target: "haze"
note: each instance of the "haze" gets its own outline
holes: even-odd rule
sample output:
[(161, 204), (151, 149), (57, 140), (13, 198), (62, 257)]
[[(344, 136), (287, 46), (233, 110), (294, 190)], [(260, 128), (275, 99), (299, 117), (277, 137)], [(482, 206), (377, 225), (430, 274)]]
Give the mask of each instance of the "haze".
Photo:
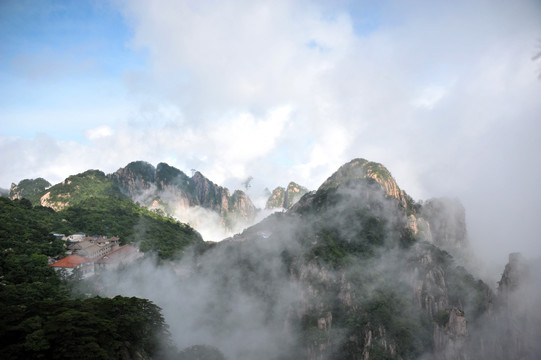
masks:
[(0, 6), (0, 187), (5, 188), (25, 178), (43, 177), (53, 183), (93, 167), (110, 173), (132, 161), (165, 162), (188, 173), (195, 168), (216, 183), (235, 190), (249, 175), (254, 177), (248, 194), (261, 207), (263, 189), (286, 185), (290, 180), (314, 190), (342, 164), (358, 156), (383, 164), (390, 170), (400, 186), (417, 200), (440, 196), (459, 197), (466, 209), (471, 242), (477, 256), (486, 262), (506, 263), (508, 252), (519, 251), (530, 257), (541, 257), (541, 245), (537, 224), (541, 209), (541, 60), (533, 59), (541, 50), (541, 6), (538, 1), (281, 1), (51, 1), (3, 0)]

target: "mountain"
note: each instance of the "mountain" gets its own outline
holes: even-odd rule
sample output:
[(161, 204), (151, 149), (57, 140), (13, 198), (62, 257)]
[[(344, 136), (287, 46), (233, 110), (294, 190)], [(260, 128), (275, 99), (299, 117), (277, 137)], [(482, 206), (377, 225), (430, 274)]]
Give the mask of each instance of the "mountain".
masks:
[[(60, 252), (57, 242), (42, 235), (52, 226), (75, 226), (114, 234), (120, 231), (131, 241), (139, 242), (166, 261), (157, 262), (149, 256), (114, 272), (106, 272), (77, 284), (86, 293), (108, 298), (118, 295), (148, 299), (159, 307), (169, 327), (170, 340), (179, 350), (169, 349), (172, 358), (285, 359), (415, 359), (438, 360), (463, 359), (534, 359), (541, 351), (537, 337), (541, 330), (541, 318), (537, 310), (541, 304), (539, 273), (541, 262), (529, 262), (517, 254), (511, 254), (496, 291), (469, 272), (469, 262), (461, 255), (470, 253), (464, 208), (457, 199), (442, 198), (416, 202), (400, 188), (391, 174), (383, 165), (362, 159), (355, 159), (342, 166), (315, 191), (307, 193), (286, 211), (275, 213), (237, 234), (217, 243), (205, 243), (189, 227), (135, 205), (130, 198), (162, 210), (172, 205), (182, 209), (192, 204), (215, 214), (248, 207), (247, 200), (243, 192), (230, 193), (196, 172), (191, 177), (165, 164), (132, 163), (109, 176), (96, 175), (103, 185), (113, 183), (122, 195), (92, 196), (56, 212), (40, 206), (32, 207), (29, 201), (3, 199), (0, 214), (10, 220), (1, 222), (1, 234), (13, 234), (2, 246), (11, 264), (25, 264), (25, 269), (41, 269), (37, 264), (43, 257), (14, 256), (11, 251), (22, 252), (35, 247), (37, 251)], [(43, 324), (56, 317), (40, 316), (40, 309), (22, 314), (14, 307), (16, 296), (11, 296), (9, 309), (15, 314), (3, 318), (4, 338), (17, 335), (16, 344), (30, 354), (49, 354)], [(13, 271), (3, 263), (4, 278), (24, 281), (30, 272)], [(75, 329), (86, 340), (86, 330), (93, 322), (76, 321)], [(24, 212), (29, 212), (24, 225), (19, 222)], [(0, 300), (5, 299), (5, 287), (0, 287)], [(45, 294), (37, 277), (35, 287)]]
[(160, 163), (156, 167), (144, 161), (135, 161), (109, 175), (99, 170), (89, 170), (79, 174), (70, 176), (60, 183), (53, 186), (43, 178), (22, 180), (18, 185), (12, 184), (9, 196), (13, 199), (28, 198), (33, 204), (49, 207), (57, 211), (69, 208), (91, 198), (113, 199), (130, 199), (141, 205), (165, 215), (173, 216), (196, 227), (200, 226), (220, 228), (225, 232), (237, 231), (252, 223), (256, 214), (256, 209), (251, 200), (243, 191), (235, 190), (232, 195), (228, 189), (215, 184), (197, 171), (190, 177), (181, 171), (165, 163)]
[(49, 182), (42, 178), (38, 178), (36, 179), (25, 179), (21, 181), (17, 185), (12, 182), (8, 195), (12, 199), (20, 199), (24, 198), (31, 199), (35, 198), (39, 194), (52, 185)]
[[(168, 337), (167, 327), (159, 307), (148, 300), (134, 297), (127, 298), (116, 296), (110, 298), (86, 297), (75, 299), (69, 296), (69, 289), (77, 284), (61, 282), (57, 274), (48, 263), (48, 257), (62, 257), (65, 250), (65, 243), (51, 234), (52, 227), (70, 226), (70, 221), (64, 218), (63, 214), (41, 206), (32, 206), (28, 199), (14, 200), (2, 197), (0, 201), (0, 302), (0, 334), (2, 341), (0, 348), (0, 359), (71, 359), (75, 358), (102, 359), (120, 358), (125, 359), (158, 358), (163, 343)], [(92, 211), (87, 211), (85, 218), (90, 219)]]
[[(129, 269), (98, 284), (107, 292), (147, 297), (161, 305), (166, 319), (171, 325), (172, 340), (181, 348), (204, 345), (218, 350), (230, 359), (448, 359), (489, 358), (486, 347), (477, 341), (494, 308), (496, 296), (489, 286), (475, 277), (456, 261), (451, 252), (455, 247), (468, 249), (462, 206), (455, 200), (435, 199), (418, 204), (399, 188), (391, 174), (383, 165), (362, 159), (355, 159), (336, 170), (316, 191), (307, 193), (286, 212), (275, 213), (240, 233), (176, 264), (174, 270), (184, 275), (170, 282), (164, 279), (170, 270), (148, 264), (142, 268), (147, 276), (134, 278)], [(151, 285), (159, 282), (165, 290), (161, 291)]]
[[(209, 210), (218, 215), (222, 226), (231, 230), (242, 228), (253, 221), (256, 213), (255, 207), (250, 199), (244, 192), (237, 190), (231, 195), (228, 189), (215, 184), (196, 170), (191, 178), (181, 171), (164, 163), (158, 164), (156, 168), (146, 162), (138, 161), (128, 164), (125, 168), (121, 168), (109, 176), (124, 194), (135, 201), (152, 208), (159, 209), (169, 214), (176, 215), (180, 218), (186, 217), (188, 219), (192, 218), (187, 213), (193, 208)], [(201, 219), (194, 219), (196, 223)]]
[(88, 170), (79, 174), (70, 176), (60, 183), (53, 186), (39, 194), (39, 203), (43, 206), (50, 207), (56, 210), (61, 210), (77, 204), (89, 198), (122, 198), (123, 196), (117, 186), (100, 170)]
[(292, 206), (303, 196), (309, 191), (308, 189), (295, 183), (296, 182), (290, 182), (287, 187), (287, 189), (282, 187), (278, 187), (273, 190), (266, 203), (265, 209), (288, 209)]

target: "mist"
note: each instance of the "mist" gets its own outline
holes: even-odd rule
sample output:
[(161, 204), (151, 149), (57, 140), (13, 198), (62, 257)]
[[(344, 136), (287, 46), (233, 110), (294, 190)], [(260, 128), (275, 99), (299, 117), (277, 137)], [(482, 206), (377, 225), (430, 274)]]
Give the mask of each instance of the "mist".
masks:
[[(160, 261), (148, 255), (140, 261), (117, 272), (104, 272), (92, 281), (101, 296), (135, 296), (149, 299), (161, 307), (175, 345), (179, 351), (195, 345), (213, 346), (228, 359), (344, 358), (349, 350), (368, 356), (378, 347), (392, 354), (427, 359), (444, 359), (462, 356), (502, 359), (524, 348), (529, 355), (537, 352), (535, 336), (541, 328), (541, 317), (528, 315), (541, 305), (539, 282), (534, 275), (539, 269), (538, 262), (530, 271), (522, 262), (518, 269), (506, 269), (507, 280), (502, 280), (499, 288), (479, 280), (480, 271), (468, 240), (463, 207), (457, 199), (432, 199), (416, 206), (422, 210), (413, 221), (406, 213), (403, 200), (387, 196), (379, 183), (354, 180), (333, 188), (334, 177), (316, 192), (308, 193), (290, 211), (273, 213), (254, 225), (218, 243), (207, 244), (207, 251), (190, 250), (178, 261)], [(407, 324), (406, 338), (415, 345), (409, 349), (399, 342), (392, 331), (399, 324)], [(351, 326), (366, 321), (366, 316), (377, 316), (361, 327)], [(390, 312), (388, 317), (378, 318), (382, 308)], [(449, 323), (441, 323), (443, 314), (448, 314)]]

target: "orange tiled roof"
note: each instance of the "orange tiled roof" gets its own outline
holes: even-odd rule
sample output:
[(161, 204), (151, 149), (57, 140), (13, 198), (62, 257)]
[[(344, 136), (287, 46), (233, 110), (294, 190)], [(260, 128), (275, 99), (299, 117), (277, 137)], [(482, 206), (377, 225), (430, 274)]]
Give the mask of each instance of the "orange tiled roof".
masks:
[(91, 262), (92, 260), (83, 257), (79, 255), (73, 254), (61, 259), (55, 263), (51, 264), (51, 266), (56, 267), (73, 268), (83, 263), (87, 262)]

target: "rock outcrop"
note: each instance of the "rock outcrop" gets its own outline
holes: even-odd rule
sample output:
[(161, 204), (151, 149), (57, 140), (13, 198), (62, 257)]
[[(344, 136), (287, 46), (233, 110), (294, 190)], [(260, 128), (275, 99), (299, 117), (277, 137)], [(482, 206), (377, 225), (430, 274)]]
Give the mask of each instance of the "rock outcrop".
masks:
[(90, 198), (117, 198), (124, 197), (115, 183), (100, 170), (88, 170), (82, 173), (70, 176), (62, 182), (51, 187), (39, 193), (37, 198), (34, 198), (33, 203), (52, 208), (57, 211), (80, 203)]
[(52, 185), (48, 181), (42, 178), (38, 178), (36, 179), (25, 179), (21, 181), (17, 184), (12, 183), (8, 195), (12, 200), (26, 198), (32, 200), (46, 189)]
[(118, 169), (115, 173), (111, 174), (110, 177), (129, 198), (136, 199), (144, 196), (145, 192), (149, 191), (155, 183), (155, 175), (156, 169), (149, 163), (142, 161), (136, 161), (127, 165), (126, 167)]
[[(190, 177), (180, 170), (165, 163), (159, 163), (155, 169), (150, 163), (139, 161), (129, 164), (109, 176), (118, 186), (123, 193), (145, 206), (161, 210), (171, 215), (184, 214), (191, 208), (200, 208), (214, 212), (222, 219), (222, 225), (229, 229), (235, 229), (239, 223), (248, 224), (255, 218), (256, 209), (250, 199), (244, 192), (237, 190), (231, 195), (228, 189), (215, 184), (197, 171)], [(190, 220), (196, 227), (198, 221), (191, 216)]]
[(290, 182), (287, 187), (287, 189), (280, 187), (275, 188), (268, 199), (265, 208), (268, 209), (278, 209), (276, 208), (288, 209), (292, 207), (298, 200), (308, 192), (308, 189), (295, 183), (296, 182)]
[(343, 165), (330, 177), (322, 184), (318, 190), (326, 190), (338, 187), (341, 184), (345, 184), (350, 182), (354, 182), (365, 179), (369, 179), (377, 184), (383, 189), (386, 196), (397, 199), (406, 208), (406, 200), (403, 191), (401, 191), (391, 173), (383, 165), (360, 158), (357, 158)]
[(465, 209), (458, 199), (442, 198), (434, 198), (426, 201), (423, 205), (420, 212), (420, 216), (428, 222), (432, 236), (433, 243), (447, 250), (464, 249), (468, 246), (465, 215)]
[(538, 339), (541, 331), (541, 315), (538, 308), (541, 303), (540, 287), (541, 283), (537, 276), (531, 276), (541, 269), (541, 264), (537, 262), (530, 263), (519, 253), (512, 253), (499, 281), (497, 295), (495, 301), (494, 311), (487, 317), (485, 325), (479, 332), (479, 338), (483, 339), (484, 348), (474, 348), (476, 355), (498, 360), (511, 359), (538, 359), (541, 352), (541, 344)]

